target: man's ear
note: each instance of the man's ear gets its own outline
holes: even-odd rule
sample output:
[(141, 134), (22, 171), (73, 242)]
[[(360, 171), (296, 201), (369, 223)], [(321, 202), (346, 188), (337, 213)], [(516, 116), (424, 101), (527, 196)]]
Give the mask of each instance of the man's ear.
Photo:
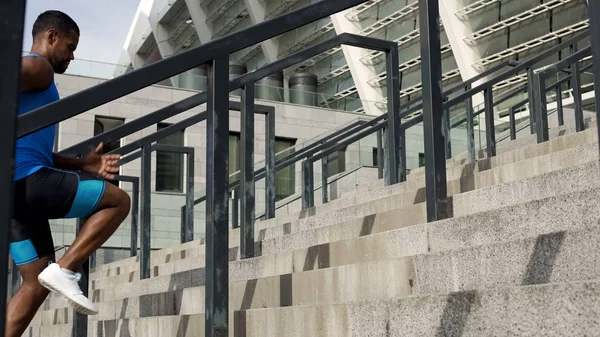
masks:
[(53, 46), (56, 42), (58, 37), (58, 33), (56, 30), (52, 29), (46, 33), (48, 43)]

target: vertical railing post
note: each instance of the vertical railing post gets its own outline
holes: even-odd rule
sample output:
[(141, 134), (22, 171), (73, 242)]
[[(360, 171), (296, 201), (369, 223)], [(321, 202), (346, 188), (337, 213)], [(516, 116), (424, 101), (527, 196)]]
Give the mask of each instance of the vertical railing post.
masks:
[[(593, 65), (592, 71), (595, 79), (600, 79), (600, 58), (600, 4), (596, 1), (588, 1), (588, 9), (590, 20), (591, 39), (592, 59), (597, 61)], [(600, 85), (594, 85), (595, 97), (596, 120), (600, 122)], [(597, 131), (600, 138), (600, 126)]]
[(534, 70), (531, 66), (528, 70), (528, 88), (529, 110), (530, 126), (530, 130), (531, 134), (534, 134), (536, 129), (535, 124), (535, 119), (536, 109), (533, 89), (534, 87)]
[(141, 240), (140, 263), (140, 279), (146, 279), (150, 278), (150, 274), (151, 232), (151, 158), (152, 150), (150, 145), (142, 146), (141, 167), (141, 180), (140, 184), (141, 194), (141, 212), (140, 217), (141, 229), (140, 242)]
[(377, 131), (377, 163), (378, 175), (378, 179), (383, 179), (384, 175), (384, 170), (383, 172), (384, 164), (383, 143), (383, 133), (385, 129), (384, 129)]
[(89, 258), (89, 268), (95, 268), (97, 264), (97, 251), (96, 251), (92, 253)]
[(406, 155), (406, 130), (404, 126), (401, 126), (399, 130), (398, 142), (399, 150), (399, 181), (402, 182), (407, 181)]
[(11, 288), (11, 298), (14, 297), (14, 296), (20, 287), (21, 285), (21, 276), (18, 267), (14, 261), (15, 260), (11, 258)]
[(231, 218), (232, 228), (240, 228), (238, 200), (239, 200), (238, 193), (238, 191), (234, 187), (231, 191), (231, 208), (232, 206), (231, 214), (232, 220)]
[[(241, 258), (249, 258), (254, 257), (254, 236), (255, 232), (254, 228), (255, 220), (255, 188), (254, 165), (254, 135), (255, 131), (254, 122), (254, 105), (255, 97), (254, 92), (255, 86), (252, 84), (244, 87), (242, 95), (241, 114), (241, 133), (242, 151), (240, 159), (240, 166), (241, 170), (240, 183), (241, 206), (240, 255)], [(267, 150), (269, 150), (269, 140), (266, 138)], [(267, 161), (267, 167), (270, 166), (270, 157)], [(266, 115), (267, 125), (270, 118)], [(265, 181), (268, 182), (268, 177)], [(274, 151), (274, 144), (272, 150)], [(273, 158), (273, 154), (270, 154)]]
[(487, 154), (488, 158), (496, 156), (496, 151), (495, 128), (494, 111), (493, 92), (493, 88), (486, 88), (484, 91), (485, 118), (486, 126), (486, 140)]
[(265, 219), (271, 219), (275, 217), (275, 202), (276, 198), (275, 189), (275, 172), (276, 174), (275, 165), (275, 116), (273, 112), (269, 112), (266, 116), (266, 151), (265, 174), (265, 188), (266, 198)]
[(443, 122), (444, 126), (443, 127), (444, 137), (445, 151), (446, 159), (451, 159), (452, 157), (451, 142), (451, 133), (450, 114), (450, 110), (448, 109), (444, 109), (444, 118)]
[(510, 134), (510, 138), (511, 140), (515, 140), (516, 138), (516, 125), (515, 112), (513, 107), (512, 107), (510, 108), (509, 109), (509, 117), (510, 123), (509, 121)]
[[(571, 76), (571, 84), (573, 92), (574, 100), (574, 108), (576, 129), (577, 133), (585, 130), (584, 120), (583, 113), (583, 107), (581, 91), (581, 86), (580, 67), (579, 62), (576, 62), (570, 66)], [(578, 48), (576, 44), (571, 46), (571, 53), (574, 53), (578, 51)]]
[(130, 257), (137, 256), (138, 246), (138, 232), (139, 200), (139, 191), (140, 185), (139, 179), (135, 179), (132, 183), (132, 203), (131, 216), (130, 249)]
[(547, 102), (545, 86), (545, 77), (543, 77), (541, 73), (534, 74), (534, 89), (533, 87), (535, 104), (537, 108), (536, 115), (536, 124), (537, 142), (541, 143), (549, 140), (548, 126), (547, 107)]
[(229, 308), (228, 304), (229, 284), (228, 252), (229, 234), (228, 208), (229, 160), (229, 147), (228, 143), (229, 127), (229, 93), (227, 89), (229, 85), (228, 73), (229, 67), (229, 56), (225, 55), (212, 61), (209, 65), (207, 112), (207, 168), (206, 191), (206, 244), (205, 331), (205, 337), (217, 337), (228, 336), (228, 326)]
[(428, 222), (440, 220), (443, 216), (441, 205), (447, 198), (446, 165), (443, 132), (443, 105), (441, 57), (439, 7), (439, 0), (419, 0), (419, 17), (421, 37), (422, 83), (424, 140), (426, 161), (426, 186), (427, 216)]
[(563, 102), (562, 95), (561, 84), (560, 84), (556, 86), (555, 90), (557, 106), (557, 111), (558, 123), (559, 127), (564, 125), (564, 117)]
[(181, 230), (181, 243), (193, 241), (194, 237), (194, 199), (195, 195), (194, 191), (195, 159), (194, 148), (189, 148), (186, 153), (187, 161), (187, 179), (186, 196), (185, 217), (184, 226)]
[(324, 156), (321, 161), (322, 167), (322, 204), (324, 204), (328, 203), (328, 156)]
[[(469, 163), (472, 164), (476, 162), (475, 138), (474, 131), (474, 113), (473, 109), (472, 96), (466, 99), (466, 123), (467, 145)], [(471, 89), (470, 86), (464, 89), (467, 91)]]
[[(87, 315), (81, 314), (73, 310), (73, 320), (72, 337), (87, 337), (88, 327), (88, 319)], [(89, 259), (87, 259), (81, 266), (78, 271), (81, 276), (79, 283), (80, 288), (84, 296), (88, 297), (89, 289)], [(85, 223), (88, 218), (77, 218), (76, 223), (76, 236), (78, 236)]]
[(396, 46), (386, 52), (387, 92), (388, 122), (386, 136), (387, 138), (385, 156), (385, 186), (392, 185), (400, 182), (401, 172), (405, 170), (405, 164), (400, 161), (400, 153), (402, 150), (400, 147), (400, 129), (401, 125), (400, 110), (400, 95), (399, 52)]
[(2, 128), (3, 140), (0, 144), (0, 200), (2, 204), (0, 208), (0, 218), (3, 224), (0, 229), (0, 274), (4, 275), (0, 281), (0, 331), (0, 336), (4, 336), (6, 319), (7, 287), (7, 279), (9, 247), (9, 225), (12, 219), (13, 202), (14, 166), (18, 105), (20, 71), (21, 67), (21, 58), (26, 2), (21, 0), (2, 0), (0, 4), (0, 42), (3, 46), (0, 50), (0, 68), (2, 75), (0, 82), (0, 106), (3, 110), (0, 114), (0, 124)]
[(314, 180), (313, 163), (309, 157), (303, 161), (302, 166), (302, 208), (306, 209), (314, 207)]

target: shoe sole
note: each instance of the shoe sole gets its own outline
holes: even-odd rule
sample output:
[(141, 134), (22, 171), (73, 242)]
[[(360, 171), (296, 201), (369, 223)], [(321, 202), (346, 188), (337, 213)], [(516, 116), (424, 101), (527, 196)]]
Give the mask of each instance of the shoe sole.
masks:
[(98, 312), (88, 309), (78, 303), (70, 298), (70, 297), (59, 291), (54, 285), (49, 282), (47, 282), (41, 278), (38, 277), (38, 280), (42, 286), (43, 286), (53, 293), (55, 294), (59, 294), (65, 297), (73, 308), (78, 312), (85, 315), (96, 315), (99, 313)]

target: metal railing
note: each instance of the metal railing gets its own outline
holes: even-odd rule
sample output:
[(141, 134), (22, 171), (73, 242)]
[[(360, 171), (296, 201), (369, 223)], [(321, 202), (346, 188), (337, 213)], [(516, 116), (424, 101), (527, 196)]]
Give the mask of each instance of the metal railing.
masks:
[[(85, 153), (100, 141), (108, 143), (207, 102), (206, 111), (147, 137), (122, 151), (139, 149), (143, 168), (140, 181), (141, 209), (140, 223), (142, 227), (150, 226), (150, 163), (152, 143), (187, 126), (207, 120), (206, 251), (205, 336), (227, 336), (229, 331), (228, 288), (229, 284), (228, 265), (229, 221), (228, 217), (229, 179), (228, 164), (229, 92), (239, 88), (244, 89), (240, 106), (241, 114), (243, 163), (240, 180), (242, 206), (241, 217), (241, 247), (246, 247), (244, 257), (253, 257), (255, 209), (254, 193), (256, 180), (262, 175), (254, 170), (254, 115), (258, 110), (254, 104), (254, 85), (257, 80), (343, 44), (386, 52), (387, 113), (362, 124), (340, 131), (300, 154), (287, 157), (277, 163), (272, 155), (264, 175), (270, 177), (281, 167), (303, 160), (303, 207), (314, 206), (312, 164), (332, 153), (366, 136), (384, 130), (384, 179), (387, 186), (406, 179), (405, 129), (423, 122), (426, 164), (425, 169), (427, 215), (428, 221), (436, 221), (447, 216), (446, 160), (449, 144), (449, 110), (465, 101), (469, 158), (475, 161), (473, 96), (483, 93), (486, 125), (486, 152), (488, 157), (495, 156), (494, 100), (493, 86), (526, 70), (530, 74), (529, 90), (535, 82), (537, 90), (535, 103), (530, 94), (530, 105), (542, 106), (546, 77), (572, 65), (571, 74), (580, 74), (577, 63), (586, 55), (600, 56), (600, 44), (575, 52), (554, 66), (534, 73), (535, 65), (590, 35), (588, 31), (558, 45), (527, 61), (511, 64), (512, 68), (472, 88), (477, 81), (470, 80), (450, 90), (454, 97), (442, 91), (441, 51), (438, 0), (419, 0), (422, 77), (422, 96), (400, 106), (398, 48), (395, 42), (342, 33), (330, 40), (232, 80), (228, 79), (230, 54), (357, 5), (366, 0), (323, 0), (287, 14), (199, 46), (17, 117), (18, 86), (25, 3), (17, 0), (6, 0), (0, 3), (0, 42), (4, 43), (0, 55), (0, 68), (4, 75), (0, 83), (0, 104), (6, 111), (0, 115), (6, 139), (0, 145), (0, 198), (5, 206), (0, 211), (0, 215), (7, 224), (12, 214), (13, 161), (15, 140), (165, 79), (207, 63), (209, 71), (208, 91), (197, 94), (65, 150), (65, 154), (76, 155)], [(531, 109), (531, 121), (538, 133), (539, 141), (547, 141), (547, 111)], [(592, 41), (600, 41), (600, 4), (593, 2), (589, 3)], [(141, 271), (149, 267), (149, 237), (142, 235)], [(84, 333), (88, 321), (77, 318), (74, 323), (77, 333)], [(5, 307), (0, 308), (0, 337), (5, 329)], [(8, 243), (5, 239), (0, 245), (0, 251), (8, 256)], [(0, 237), (8, 237), (8, 226), (1, 226)], [(6, 271), (8, 258), (0, 261), (0, 271)], [(593, 63), (593, 75), (600, 75), (600, 65)], [(401, 119), (413, 116), (422, 110), (421, 114), (403, 123)], [(490, 76), (507, 65), (503, 66), (485, 73)], [(0, 301), (6, 300), (6, 292), (2, 292)], [(186, 210), (191, 213), (192, 207), (187, 203)], [(0, 287), (7, 288), (5, 279)], [(597, 117), (600, 111), (596, 106)]]
[[(228, 334), (228, 175), (229, 91), (240, 87), (244, 89), (242, 101), (242, 135), (243, 151), (246, 155), (241, 182), (247, 211), (242, 211), (244, 215), (254, 213), (253, 139), (254, 109), (254, 83), (270, 73), (256, 71), (245, 77), (247, 82), (230, 85), (228, 70), (230, 54), (357, 5), (366, 0), (351, 0), (339, 1), (327, 0), (314, 3), (303, 8), (213, 41), (106, 82), (25, 114), (16, 118), (16, 110), (20, 61), (20, 47), (23, 29), (24, 2), (12, 1), (3, 2), (1, 6), (0, 21), (5, 26), (2, 35), (7, 37), (1, 54), (3, 62), (2, 69), (6, 75), (3, 79), (0, 100), (7, 109), (2, 118), (10, 130), (6, 134), (9, 139), (0, 148), (0, 153), (8, 164), (14, 156), (14, 140), (62, 121), (133, 92), (206, 63), (209, 69), (208, 90), (145, 116), (77, 146), (79, 150), (86, 149), (100, 140), (119, 139), (131, 133), (206, 102), (207, 106), (207, 194), (206, 287), (205, 336), (224, 336)], [(345, 34), (337, 37), (339, 43), (389, 52), (391, 62), (397, 69), (398, 51), (390, 42)], [(4, 164), (0, 169), (4, 178), (0, 184), (3, 189), (2, 199), (8, 207), (1, 215), (7, 220), (11, 217), (12, 166)], [(146, 175), (140, 179), (141, 205), (150, 204), (150, 177)], [(142, 147), (142, 171), (149, 171), (151, 147), (147, 145)], [(243, 215), (241, 225), (244, 232), (253, 240), (253, 218), (248, 222)], [(399, 91), (397, 70), (395, 75), (390, 77), (390, 97), (396, 96)], [(140, 222), (144, 227), (150, 224), (150, 208), (142, 206)], [(391, 99), (389, 105), (391, 111), (399, 111), (398, 99)], [(5, 308), (1, 308), (0, 331), (4, 331)], [(397, 149), (397, 137), (388, 137), (390, 146)], [(7, 241), (0, 248), (7, 254)], [(84, 330), (75, 322), (78, 333)], [(6, 260), (0, 270), (7, 270)], [(390, 117), (390, 124), (398, 121)], [(392, 126), (390, 135), (394, 135)]]

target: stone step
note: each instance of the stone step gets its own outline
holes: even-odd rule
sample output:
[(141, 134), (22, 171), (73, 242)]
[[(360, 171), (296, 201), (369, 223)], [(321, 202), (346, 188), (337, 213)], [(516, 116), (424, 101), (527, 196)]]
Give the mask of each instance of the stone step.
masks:
[[(476, 171), (480, 165), (482, 171), (490, 167), (501, 166), (500, 162), (508, 163), (529, 158), (535, 156), (550, 153), (543, 151), (550, 148), (544, 144), (557, 142), (564, 145), (571, 146), (582, 145), (580, 144), (573, 144), (571, 138), (579, 134), (574, 127), (563, 126), (550, 129), (550, 141), (545, 143), (537, 144), (537, 135), (528, 135), (524, 142), (523, 139), (502, 142), (501, 148), (497, 150), (497, 156), (487, 159), (484, 150), (479, 151), (477, 162), (474, 166)], [(460, 168), (465, 167), (469, 168), (467, 158), (467, 154), (465, 153), (446, 161), (446, 166), (449, 173), (454, 170), (460, 171)], [(353, 195), (383, 187), (383, 182), (379, 181), (359, 187), (355, 191), (345, 192), (341, 197), (350, 197)], [(410, 170), (410, 175), (406, 178), (413, 179), (418, 179), (423, 177), (425, 173), (425, 167), (421, 167)], [(588, 123), (586, 130), (581, 133), (587, 133), (592, 136), (596, 134), (595, 142), (597, 139), (597, 126), (595, 121)]]
[[(498, 153), (509, 151), (513, 149), (537, 143), (537, 134), (527, 134), (525, 137), (517, 135), (517, 139), (513, 140), (509, 138), (504, 141), (497, 144), (497, 149)], [(559, 127), (555, 121), (554, 125), (549, 128), (549, 139), (553, 139), (557, 137), (561, 137), (565, 135), (577, 133), (574, 120), (570, 122), (566, 121), (565, 125)], [(597, 128), (597, 122), (595, 118), (591, 116), (586, 118), (585, 119), (585, 129), (593, 129)]]
[[(597, 141), (597, 132), (594, 130), (587, 130), (587, 131), (569, 136), (558, 138), (542, 144), (538, 144), (502, 155), (497, 157), (479, 162), (475, 165), (468, 165), (462, 166), (460, 175), (456, 171), (454, 176), (448, 176), (448, 182), (455, 181), (473, 174), (478, 177), (477, 173), (483, 173), (492, 170), (501, 171), (501, 167), (508, 167), (508, 173), (515, 169), (520, 168), (518, 164), (541, 157), (548, 158), (548, 156), (558, 152), (563, 153), (561, 158), (571, 156), (565, 151), (585, 145), (589, 145)], [(333, 202), (331, 206), (326, 205), (310, 209), (300, 213), (287, 216), (283, 216), (268, 220), (263, 222), (275, 223), (279, 225), (319, 214), (327, 214), (333, 210), (342, 208), (336, 207), (337, 203), (343, 203), (343, 207), (347, 207), (347, 205), (358, 205), (370, 201), (375, 201), (381, 198), (392, 195), (417, 191), (422, 191), (424, 201), (424, 192), (425, 182), (423, 176), (420, 181), (415, 180), (383, 188), (379, 188), (353, 196), (350, 201), (346, 200)], [(463, 179), (462, 185), (466, 188), (470, 182), (469, 179)], [(491, 179), (490, 184), (498, 183)], [(588, 158), (579, 158), (580, 162)], [(568, 162), (561, 164), (568, 165)]]
[[(281, 252), (290, 249), (298, 249), (326, 243), (332, 240), (344, 240), (364, 234), (367, 229), (371, 233), (375, 233), (379, 230), (389, 230), (426, 222), (426, 214), (425, 203), (385, 211), (386, 203), (381, 202), (370, 206), (379, 209), (367, 209), (362, 217), (354, 213), (341, 213), (328, 222), (321, 222), (315, 217), (308, 218), (309, 221), (296, 223), (296, 227), (286, 226), (271, 229), (260, 234), (262, 256)], [(592, 161), (590, 165), (583, 165), (532, 178), (515, 181), (511, 183), (494, 186), (456, 195), (452, 198), (453, 212), (455, 217), (520, 203), (594, 186), (598, 180), (591, 178), (598, 175), (596, 162)], [(584, 146), (586, 153), (577, 158), (590, 159), (599, 155), (595, 144)], [(520, 171), (538, 171), (545, 165), (519, 165)], [(132, 280), (137, 277), (124, 273), (118, 277), (123, 281)], [(202, 245), (197, 253), (192, 255), (198, 257), (203, 256)], [(555, 166), (551, 159), (544, 162), (549, 166)], [(93, 288), (98, 286), (95, 278), (92, 284)], [(344, 222), (344, 217), (356, 218)], [(378, 220), (376, 225), (371, 223), (373, 218)], [(480, 174), (494, 173), (493, 169)], [(571, 163), (576, 163), (579, 159), (574, 159)], [(137, 270), (137, 265), (129, 272)], [(483, 204), (480, 200), (490, 201)], [(402, 218), (402, 222), (397, 222), (398, 218)], [(153, 271), (157, 276), (161, 272)]]
[[(343, 234), (337, 235), (320, 235), (330, 240), (323, 243), (318, 241), (313, 245), (304, 242), (293, 252), (294, 244), (281, 237), (283, 249), (279, 252), (256, 258), (232, 263), (232, 279), (236, 279), (242, 275), (252, 278), (257, 278), (319, 268), (363, 262), (376, 259), (383, 259), (424, 253), (428, 251), (448, 250), (480, 244), (487, 244), (503, 240), (512, 240), (524, 237), (531, 237), (559, 230), (574, 229), (597, 222), (600, 217), (600, 211), (594, 207), (600, 197), (600, 187), (568, 193), (494, 210), (446, 220), (431, 224), (423, 224), (393, 231), (395, 219), (402, 215), (400, 211), (392, 212), (383, 216), (376, 216), (368, 226), (369, 230), (360, 227), (361, 232), (345, 238)], [(172, 273), (205, 267), (203, 259), (190, 259), (158, 267), (158, 276), (167, 276)], [(128, 280), (113, 278), (92, 283), (92, 290), (115, 286)], [(137, 282), (137, 273), (133, 273), (134, 277), (129, 277), (129, 282)], [(267, 274), (275, 272), (279, 274)]]
[(600, 227), (596, 224), (592, 227), (575, 231), (563, 231), (541, 235), (536, 238), (472, 247), (465, 249), (368, 262), (304, 272), (299, 272), (237, 282), (230, 286), (230, 302), (234, 310), (244, 310), (258, 308), (329, 304), (402, 297), (414, 294), (425, 295), (521, 286), (600, 279)]
[[(205, 320), (204, 315), (180, 315), (178, 316), (163, 316), (113, 320), (96, 322), (98, 324), (91, 324), (88, 328), (88, 336), (91, 337), (203, 337), (205, 334)], [(230, 328), (231, 333), (234, 328)], [(227, 336), (227, 333), (221, 336)], [(233, 337), (233, 333), (229, 335)]]
[(28, 327), (23, 336), (32, 337), (61, 337), (72, 336), (72, 328), (73, 330), (72, 324), (62, 324), (43, 326), (32, 326)]
[[(563, 217), (562, 222), (570, 222), (565, 228), (591, 226), (583, 230), (545, 234), (536, 239), (521, 240), (488, 246), (479, 246), (466, 249), (396, 258), (405, 255), (395, 253), (401, 243), (390, 239), (391, 235), (381, 235), (356, 239), (350, 242), (336, 242), (331, 244), (327, 255), (339, 264), (339, 256), (347, 262), (352, 255), (359, 258), (349, 264), (332, 267), (329, 261), (322, 261), (324, 249), (319, 249), (318, 264), (320, 270), (306, 271), (307, 261), (312, 260), (307, 254), (303, 269), (299, 266), (291, 273), (233, 283), (230, 288), (230, 300), (233, 310), (265, 307), (316, 304), (381, 299), (410, 295), (414, 292), (425, 293), (447, 293), (458, 289), (451, 289), (448, 285), (465, 284), (464, 276), (447, 275), (448, 266), (461, 270), (475, 271), (479, 265), (492, 266), (479, 272), (487, 282), (495, 282), (499, 273), (510, 283), (521, 278), (520, 274), (533, 275), (526, 284), (581, 280), (597, 278), (600, 250), (593, 248), (600, 234), (597, 223), (600, 218), (600, 210), (595, 210), (594, 214), (586, 213), (598, 198), (600, 189), (595, 189), (548, 199), (538, 202), (537, 213), (531, 215), (539, 222), (551, 221), (553, 214), (543, 218), (545, 210), (559, 204), (565, 209), (572, 209), (571, 213), (558, 210), (554, 213)], [(100, 314), (96, 319), (107, 320), (166, 315), (204, 313), (203, 287), (194, 287), (100, 303)], [(498, 229), (513, 226), (513, 232), (527, 226), (529, 219), (525, 219), (524, 224), (512, 224), (511, 211), (519, 211), (509, 207), (504, 210), (507, 225), (490, 222)], [(554, 278), (550, 278), (548, 271), (539, 271), (539, 264), (544, 268), (552, 267), (561, 272)], [(562, 251), (569, 251), (557, 258), (557, 240), (564, 238)], [(494, 283), (471, 286), (479, 289), (506, 285)], [(412, 233), (404, 233), (405, 243), (416, 236)], [(571, 214), (582, 216), (588, 223), (583, 224)], [(478, 226), (487, 231), (488, 224), (484, 220)], [(562, 205), (561, 200), (573, 200), (573, 205)], [(535, 247), (532, 259), (528, 259), (531, 247)], [(472, 256), (495, 259), (487, 262)], [(522, 209), (534, 209), (529, 205), (518, 205)], [(420, 237), (425, 241), (431, 236), (424, 233)], [(422, 254), (427, 252), (427, 244), (420, 249)], [(309, 269), (316, 267), (314, 261), (308, 264)], [(441, 279), (435, 288), (431, 281)], [(446, 286), (447, 290), (439, 290), (439, 285)], [(555, 262), (553, 266), (549, 266), (547, 261)], [(586, 259), (579, 258), (587, 252)], [(482, 213), (478, 218), (487, 219)], [(572, 254), (575, 249), (580, 254)], [(538, 233), (547, 233), (547, 229)], [(499, 255), (492, 252), (504, 252)], [(356, 263), (362, 259), (368, 261)], [(549, 250), (555, 253), (546, 254)], [(460, 261), (455, 261), (456, 255)]]
[(416, 296), (405, 298), (358, 302), (329, 305), (257, 309), (235, 312), (233, 330), (229, 336), (264, 337), (297, 337), (398, 336), (416, 337), (439, 336), (462, 336), (466, 337), (493, 336), (596, 336), (600, 328), (600, 281), (590, 281), (461, 292), (437, 296)]
[[(334, 201), (329, 204), (306, 210), (301, 213), (266, 221), (256, 223), (257, 237), (260, 237), (261, 228), (266, 228), (279, 225), (287, 225), (294, 220), (299, 220), (319, 214), (327, 215), (341, 207), (347, 208), (362, 203), (371, 202), (377, 204), (380, 198), (388, 196), (393, 200), (395, 195), (407, 193), (399, 198), (404, 204), (424, 202), (425, 198), (424, 180), (421, 184), (416, 184), (412, 181), (392, 186), (348, 199)], [(466, 176), (473, 171), (477, 172), (496, 165), (506, 165), (514, 161), (528, 159), (538, 156), (566, 150), (570, 147), (588, 143), (597, 139), (597, 133), (592, 130), (587, 131), (567, 137), (563, 137), (517, 151), (511, 152), (510, 156), (500, 156), (493, 158), (486, 163), (482, 161), (477, 164), (478, 168), (473, 169), (465, 168)], [(99, 272), (105, 272), (105, 276), (121, 273), (119, 269), (123, 266), (129, 266), (129, 270), (133, 268), (138, 268), (139, 258), (131, 258), (98, 267), (92, 272), (91, 279), (96, 278)], [(187, 243), (181, 246), (156, 251), (152, 253), (152, 265), (165, 262), (169, 259), (174, 258), (186, 247), (198, 246), (203, 244), (203, 240), (198, 240), (191, 243)], [(463, 177), (460, 181), (455, 180), (448, 183), (449, 196), (475, 187), (473, 185), (487, 186), (494, 183), (494, 179), (486, 184), (473, 181), (479, 175), (475, 174), (473, 179)], [(239, 243), (239, 229), (230, 231), (230, 246), (236, 247)], [(406, 191), (407, 185), (420, 185), (411, 190)]]
[(595, 224), (590, 224), (588, 228), (573, 231), (565, 230), (541, 235), (536, 238), (532, 238), (489, 245), (478, 246), (457, 250), (422, 255), (414, 257), (414, 262), (418, 292), (422, 294), (444, 294), (457, 291), (464, 291), (537, 284), (554, 283), (600, 279), (600, 228), (597, 223), (600, 218), (595, 218)]

